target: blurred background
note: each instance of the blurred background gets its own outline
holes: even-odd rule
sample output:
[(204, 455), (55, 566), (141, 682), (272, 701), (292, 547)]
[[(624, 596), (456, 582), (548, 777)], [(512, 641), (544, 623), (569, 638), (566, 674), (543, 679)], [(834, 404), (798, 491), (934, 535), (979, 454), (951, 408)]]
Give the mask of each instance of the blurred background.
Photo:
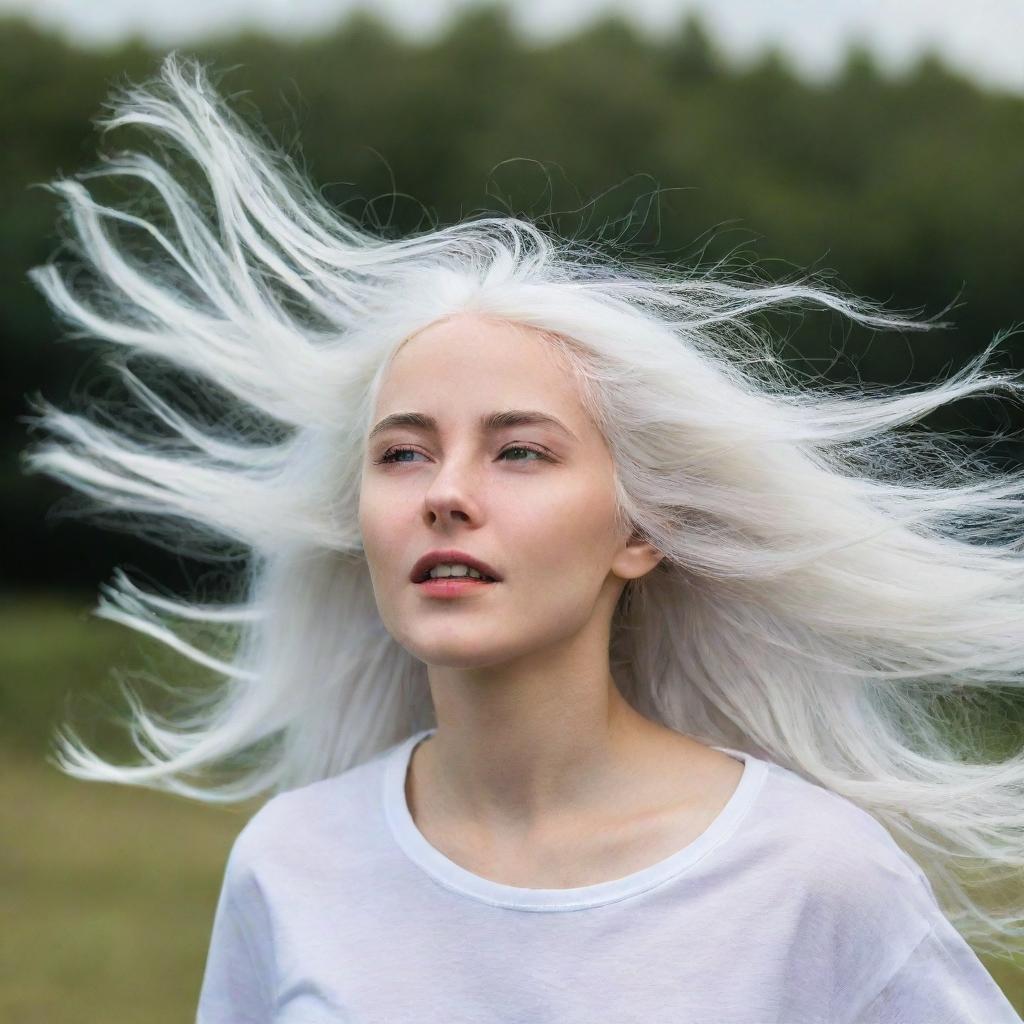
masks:
[[(65, 337), (25, 272), (63, 252), (58, 198), (34, 185), (96, 167), (100, 151), (147, 147), (145, 139), (117, 129), (102, 140), (93, 123), (113, 87), (151, 77), (169, 48), (209, 61), (220, 91), (243, 116), (264, 125), (337, 209), (390, 236), (485, 212), (525, 215), (562, 234), (697, 271), (722, 260), (756, 265), (765, 280), (815, 270), (839, 287), (911, 314), (953, 321), (953, 327), (920, 334), (859, 331), (826, 312), (767, 317), (792, 365), (825, 381), (881, 388), (931, 382), (962, 367), (999, 332), (1007, 333), (994, 363), (1024, 369), (1022, 266), (1024, 235), (1024, 8), (994, 2), (878, 4), (668, 0), (490, 4), (394, 0), (368, 7), (332, 0), (83, 4), (0, 0), (0, 189), (0, 330), (2, 341), (0, 468), (7, 525), (0, 584), (0, 893), (8, 926), (0, 932), (0, 1021), (153, 1024), (192, 1021), (222, 872), (231, 841), (257, 806), (202, 807), (177, 796), (68, 779), (48, 760), (55, 728), (66, 719), (97, 752), (133, 760), (120, 682), (207, 685), (192, 663), (116, 623), (92, 617), (98, 588), (119, 566), (146, 589), (186, 594), (240, 571), (239, 552), (210, 563), (160, 549), (116, 524), (82, 519), (70, 493), (46, 478), (23, 475), (17, 455), (30, 440), (26, 396), (37, 392), (64, 409), (84, 410), (92, 398), (117, 399), (117, 385), (88, 339)], [(998, 469), (1020, 469), (1022, 410), (993, 397), (968, 399), (935, 412), (922, 426), (953, 431)], [(1000, 754), (1024, 744), (1020, 702), (1002, 704), (976, 725)], [(984, 961), (1018, 1010), (1024, 1012), (1024, 974), (1011, 963)], [(129, 186), (98, 179), (88, 185), (96, 198), (116, 206), (137, 199)]]

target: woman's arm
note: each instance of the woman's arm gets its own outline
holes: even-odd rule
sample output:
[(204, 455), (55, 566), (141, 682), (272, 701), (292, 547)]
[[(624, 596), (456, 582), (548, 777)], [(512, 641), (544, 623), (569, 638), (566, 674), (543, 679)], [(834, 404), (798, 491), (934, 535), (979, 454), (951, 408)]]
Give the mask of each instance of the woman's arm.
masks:
[(196, 1017), (196, 1024), (271, 1024), (274, 1008), (274, 962), (272, 940), (266, 906), (257, 878), (246, 858), (245, 829), (236, 840), (229, 856), (215, 915)]
[(1022, 1020), (972, 949), (946, 918), (942, 916), (912, 951), (900, 968), (868, 1005), (851, 1020), (851, 1024), (894, 1024), (898, 1022), (937, 1024), (1022, 1024)]

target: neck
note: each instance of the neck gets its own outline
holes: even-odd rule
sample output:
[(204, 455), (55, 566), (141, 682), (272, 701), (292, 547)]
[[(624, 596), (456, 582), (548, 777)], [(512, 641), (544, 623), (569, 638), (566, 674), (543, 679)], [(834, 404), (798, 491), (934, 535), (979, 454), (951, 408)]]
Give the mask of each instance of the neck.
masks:
[[(485, 703), (438, 701), (438, 730), (415, 749), (407, 781), (409, 806), (453, 827), (472, 826), (489, 835), (518, 841), (569, 821), (621, 811), (625, 815), (635, 811), (639, 802), (669, 802), (680, 787), (678, 774), (665, 775), (665, 756), (671, 752), (677, 765), (681, 748), (701, 746), (674, 730), (647, 720), (626, 702), (608, 672), (591, 682), (577, 672), (555, 687), (548, 679), (505, 696), (491, 679)], [(451, 693), (442, 685), (432, 688), (450, 697)]]

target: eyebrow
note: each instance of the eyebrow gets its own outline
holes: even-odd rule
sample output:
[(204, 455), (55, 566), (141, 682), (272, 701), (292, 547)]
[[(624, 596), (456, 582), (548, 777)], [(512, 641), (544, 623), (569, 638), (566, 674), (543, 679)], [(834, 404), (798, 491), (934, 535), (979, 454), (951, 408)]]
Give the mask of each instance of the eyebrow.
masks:
[[(551, 415), (535, 410), (519, 410), (513, 409), (486, 414), (480, 417), (479, 424), (483, 431), (492, 432), (511, 427), (530, 425), (543, 425), (553, 427), (562, 431), (574, 440), (579, 440), (573, 432), (563, 423)], [(388, 415), (378, 422), (369, 433), (367, 441), (371, 441), (380, 434), (390, 429), (403, 427), (422, 430), (436, 434), (438, 430), (437, 421), (431, 416), (415, 412), (402, 412)]]

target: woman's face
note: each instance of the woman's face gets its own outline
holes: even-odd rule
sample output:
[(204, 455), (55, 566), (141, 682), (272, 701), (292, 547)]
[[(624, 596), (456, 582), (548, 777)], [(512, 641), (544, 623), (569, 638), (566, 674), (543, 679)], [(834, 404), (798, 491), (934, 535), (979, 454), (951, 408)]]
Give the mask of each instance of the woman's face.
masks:
[[(580, 404), (573, 378), (543, 337), (530, 329), (464, 314), (436, 323), (412, 336), (398, 351), (381, 385), (363, 464), (358, 518), (378, 610), (391, 635), (408, 651), (429, 665), (481, 667), (509, 661), (574, 635), (598, 614), (609, 618), (634, 561), (622, 553), (626, 539), (615, 534), (612, 459), (604, 440)], [(428, 551), (453, 547), (482, 560), (495, 570), (500, 582), (469, 587), (454, 599), (432, 596), (409, 578), (415, 562)], [(535, 423), (486, 429), (482, 418), (511, 410), (532, 410), (553, 418), (563, 424)], [(374, 433), (374, 426), (396, 413), (417, 413), (436, 421), (436, 430), (397, 425)], [(611, 572), (615, 566), (626, 571), (625, 578)]]

